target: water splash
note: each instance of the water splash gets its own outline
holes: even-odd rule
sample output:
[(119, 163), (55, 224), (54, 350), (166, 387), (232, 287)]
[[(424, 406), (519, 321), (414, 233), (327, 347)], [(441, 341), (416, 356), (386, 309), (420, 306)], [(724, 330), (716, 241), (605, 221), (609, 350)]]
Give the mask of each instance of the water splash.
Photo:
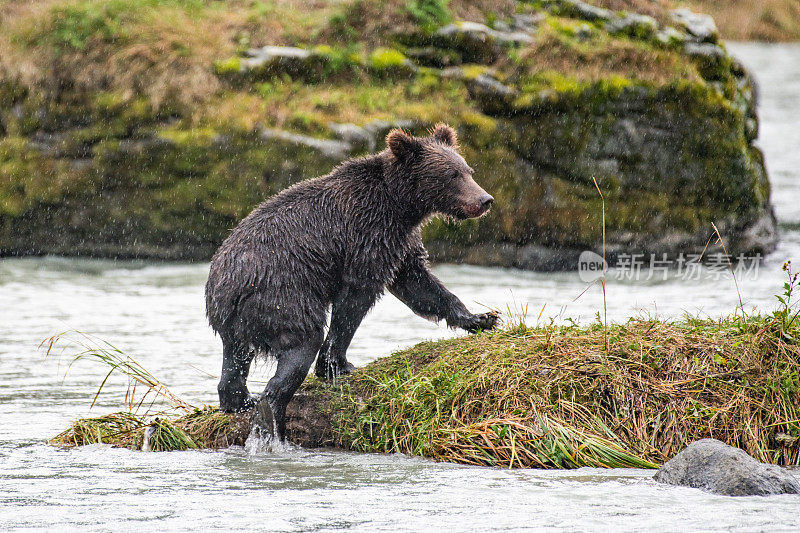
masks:
[(141, 450), (147, 452), (152, 451), (151, 444), (150, 446), (150, 441), (156, 430), (156, 426), (151, 425), (146, 428), (144, 433), (143, 442)]
[(293, 449), (293, 446), (285, 442), (281, 442), (277, 434), (273, 412), (268, 400), (265, 395), (256, 405), (256, 412), (254, 416), (252, 428), (244, 447), (247, 454), (252, 455), (272, 454)]
[(254, 425), (245, 443), (244, 448), (248, 455), (260, 455), (274, 453), (276, 445), (280, 445), (280, 441), (275, 434), (270, 428), (264, 428)]

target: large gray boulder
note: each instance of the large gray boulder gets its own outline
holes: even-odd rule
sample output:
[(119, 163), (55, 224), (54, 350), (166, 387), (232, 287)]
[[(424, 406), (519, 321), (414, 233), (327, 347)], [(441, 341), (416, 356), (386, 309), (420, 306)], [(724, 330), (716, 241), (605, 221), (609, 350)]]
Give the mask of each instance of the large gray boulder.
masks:
[(792, 494), (800, 494), (800, 481), (786, 469), (780, 467), (759, 462), (742, 450), (728, 445), (716, 439), (704, 439), (694, 442), (666, 463), (653, 478), (661, 483), (691, 487), (714, 493), (731, 496)]

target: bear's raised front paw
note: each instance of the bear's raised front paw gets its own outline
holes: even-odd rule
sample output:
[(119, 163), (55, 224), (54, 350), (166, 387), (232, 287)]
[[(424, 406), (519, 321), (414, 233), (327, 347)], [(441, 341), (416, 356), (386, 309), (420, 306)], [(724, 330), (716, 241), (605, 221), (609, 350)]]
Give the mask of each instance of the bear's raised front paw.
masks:
[(471, 333), (475, 333), (481, 331), (490, 330), (497, 326), (500, 321), (500, 316), (498, 312), (494, 311), (490, 311), (490, 312), (478, 314), (474, 314), (469, 317), (461, 327)]

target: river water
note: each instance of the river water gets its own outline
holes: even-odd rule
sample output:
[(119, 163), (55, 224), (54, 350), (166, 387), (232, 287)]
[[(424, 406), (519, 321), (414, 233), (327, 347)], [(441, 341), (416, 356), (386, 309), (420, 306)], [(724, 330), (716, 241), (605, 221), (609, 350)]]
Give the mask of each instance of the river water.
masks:
[[(113, 382), (91, 411), (88, 407), (106, 369), (96, 365), (77, 363), (65, 378), (68, 356), (46, 358), (37, 346), (45, 337), (74, 328), (109, 341), (132, 355), (177, 394), (194, 403), (214, 403), (221, 346), (204, 322), (202, 290), (208, 265), (39, 258), (0, 260), (0, 529), (158, 531), (197, 529), (311, 531), (355, 530), (366, 531), (511, 531), (527, 529), (590, 530), (800, 530), (800, 497), (728, 498), (653, 483), (649, 470), (513, 471), (442, 464), (409, 457), (295, 449), (250, 456), (241, 448), (212, 452), (143, 453), (100, 446), (64, 451), (44, 443), (76, 417), (119, 410), (125, 383)], [(761, 82), (761, 147), (765, 150), (782, 237), (779, 249), (756, 268), (737, 277), (744, 308), (771, 312), (784, 278), (779, 266), (787, 259), (800, 257), (800, 45), (735, 44), (730, 46)], [(517, 314), (526, 312), (529, 325), (551, 317), (591, 322), (604, 306), (599, 286), (586, 290), (577, 273), (545, 274), (444, 264), (435, 271), (475, 311), (486, 306)], [(723, 269), (695, 271), (641, 274), (637, 280), (621, 271), (611, 272), (607, 292), (608, 318), (618, 321), (637, 314), (677, 319), (685, 313), (716, 317), (732, 313), (740, 301), (732, 279)], [(348, 354), (357, 366), (420, 340), (457, 334), (418, 318), (388, 295), (362, 324)], [(263, 364), (251, 379), (251, 389), (259, 390), (271, 369)]]

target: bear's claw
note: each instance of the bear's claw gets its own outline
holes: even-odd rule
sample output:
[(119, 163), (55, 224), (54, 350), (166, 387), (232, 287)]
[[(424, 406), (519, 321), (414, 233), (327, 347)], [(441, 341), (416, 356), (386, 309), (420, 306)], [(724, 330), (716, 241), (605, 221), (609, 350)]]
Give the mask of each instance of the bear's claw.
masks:
[(351, 374), (356, 368), (353, 364), (345, 360), (343, 364), (336, 364), (326, 363), (318, 364), (315, 369), (315, 375), (320, 379), (325, 380), (329, 380), (339, 376)]
[(339, 370), (339, 375), (348, 375), (354, 372), (356, 368), (353, 364), (348, 361), (345, 361), (345, 365), (341, 368)]
[(496, 327), (501, 320), (498, 312), (494, 311), (490, 311), (490, 312), (478, 314), (473, 314), (462, 327), (464, 329), (472, 333), (486, 330), (490, 330)]

